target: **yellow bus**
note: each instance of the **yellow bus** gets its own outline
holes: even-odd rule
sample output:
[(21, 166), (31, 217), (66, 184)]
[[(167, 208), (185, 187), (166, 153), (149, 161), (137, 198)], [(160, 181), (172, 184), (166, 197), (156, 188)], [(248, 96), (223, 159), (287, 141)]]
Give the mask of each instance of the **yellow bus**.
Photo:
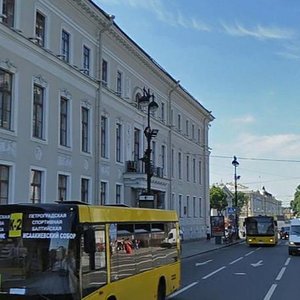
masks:
[[(176, 212), (172, 211), (109, 206), (91, 206), (76, 202), (63, 202), (50, 204), (26, 204), (0, 205), (0, 299), (6, 300), (15, 299), (19, 300), (28, 299), (33, 300), (37, 299), (74, 300), (80, 299), (99, 300), (130, 300), (134, 299), (153, 300), (162, 300), (179, 288), (180, 284), (180, 254), (179, 227)], [(170, 242), (170, 235), (176, 234), (176, 241)]]
[(246, 241), (248, 245), (276, 245), (278, 241), (277, 221), (271, 216), (258, 216), (254, 216), (245, 218), (246, 236)]

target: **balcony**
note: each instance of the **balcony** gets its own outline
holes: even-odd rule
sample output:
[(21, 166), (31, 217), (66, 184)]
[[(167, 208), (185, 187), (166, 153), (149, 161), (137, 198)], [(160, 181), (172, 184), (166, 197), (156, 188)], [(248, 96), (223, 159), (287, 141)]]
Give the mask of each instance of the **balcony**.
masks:
[[(133, 188), (145, 189), (147, 184), (147, 177), (145, 171), (145, 163), (141, 160), (137, 160), (139, 161), (126, 161), (126, 167), (125, 172), (123, 176), (125, 184)], [(169, 180), (165, 178), (164, 173), (164, 169), (161, 167), (157, 167), (152, 165), (152, 174), (153, 172), (152, 181), (153, 189), (160, 190), (165, 190), (165, 186), (166, 186)]]

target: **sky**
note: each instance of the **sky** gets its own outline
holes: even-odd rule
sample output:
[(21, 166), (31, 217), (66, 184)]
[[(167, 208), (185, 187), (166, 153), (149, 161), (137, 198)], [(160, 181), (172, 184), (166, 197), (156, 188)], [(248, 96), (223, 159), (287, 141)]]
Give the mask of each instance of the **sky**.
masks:
[(240, 176), (238, 183), (257, 191), (263, 187), (277, 199), (282, 201), (284, 206), (288, 206), (300, 182), (300, 11), (300, 0), (109, 0), (93, 0), (97, 5), (109, 14), (114, 15), (116, 24), (160, 65), (208, 110), (216, 117), (209, 130), (209, 145), (211, 149), (210, 164), (210, 184), (232, 182), (234, 178), (233, 156), (236, 156), (239, 163), (236, 174)]

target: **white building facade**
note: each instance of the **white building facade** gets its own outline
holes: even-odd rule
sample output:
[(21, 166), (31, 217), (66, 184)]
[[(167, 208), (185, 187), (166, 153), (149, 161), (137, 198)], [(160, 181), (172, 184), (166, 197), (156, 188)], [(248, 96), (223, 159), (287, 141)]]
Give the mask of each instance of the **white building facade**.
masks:
[(125, 204), (131, 206), (143, 206), (141, 195), (147, 187), (147, 183), (143, 158), (147, 142), (143, 133), (147, 125), (147, 111), (139, 106), (138, 100), (145, 88), (150, 90), (159, 106), (158, 111), (151, 115), (151, 128), (158, 129), (158, 135), (151, 140), (153, 176), (151, 182), (155, 198), (150, 207), (178, 210), (185, 239), (203, 237), (209, 220), (209, 163), (208, 128), (213, 119), (211, 112), (206, 109), (116, 25), (113, 19), (89, 0), (69, 0), (61, 1), (39, 0), (1, 0), (0, 5), (0, 197), (0, 204), (25, 202), (46, 203), (58, 200), (78, 200), (92, 204)]

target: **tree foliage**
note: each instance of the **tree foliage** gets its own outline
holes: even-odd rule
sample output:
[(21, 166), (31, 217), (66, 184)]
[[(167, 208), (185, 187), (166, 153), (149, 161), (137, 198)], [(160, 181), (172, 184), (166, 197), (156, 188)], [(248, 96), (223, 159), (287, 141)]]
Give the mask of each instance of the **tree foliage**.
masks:
[(299, 218), (300, 214), (300, 185), (298, 185), (296, 189), (296, 192), (294, 194), (294, 198), (291, 202), (290, 204), (292, 209), (294, 213), (294, 215), (298, 216)]
[(211, 208), (216, 209), (218, 212), (218, 214), (222, 214), (221, 213), (228, 205), (228, 203), (226, 199), (227, 197), (226, 193), (219, 187), (213, 185), (210, 189), (210, 204)]
[(244, 205), (246, 205), (249, 200), (249, 195), (248, 197), (245, 193), (238, 191), (237, 194), (237, 207), (239, 211), (241, 210)]

